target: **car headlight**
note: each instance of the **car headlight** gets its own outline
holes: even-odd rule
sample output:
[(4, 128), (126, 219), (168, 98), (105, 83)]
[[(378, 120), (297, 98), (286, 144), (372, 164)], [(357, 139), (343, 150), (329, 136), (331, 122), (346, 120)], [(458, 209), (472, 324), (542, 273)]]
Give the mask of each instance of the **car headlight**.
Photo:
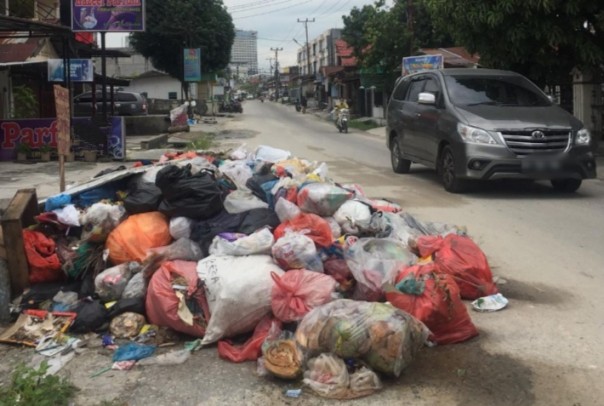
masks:
[(489, 144), (493, 145), (497, 144), (497, 142), (490, 133), (485, 130), (478, 128), (473, 127), (458, 123), (457, 128), (459, 134), (464, 142), (470, 143), (483, 144)]
[(582, 128), (582, 129), (578, 131), (575, 137), (575, 144), (580, 145), (587, 145), (589, 144), (591, 140), (591, 136), (589, 130), (585, 128)]

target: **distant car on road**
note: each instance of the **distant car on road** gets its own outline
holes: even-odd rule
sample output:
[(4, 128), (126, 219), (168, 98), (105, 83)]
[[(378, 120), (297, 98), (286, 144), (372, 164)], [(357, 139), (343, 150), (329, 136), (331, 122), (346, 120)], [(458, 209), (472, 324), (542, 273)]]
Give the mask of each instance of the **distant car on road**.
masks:
[[(114, 109), (114, 115), (126, 116), (145, 115), (148, 113), (148, 105), (145, 97), (139, 93), (118, 91), (113, 93)], [(74, 116), (88, 116), (92, 115), (92, 109), (93, 103), (92, 96), (92, 92), (86, 92), (79, 95), (74, 98)], [(96, 115), (102, 113), (102, 92), (98, 91), (95, 93), (96, 99)], [(107, 93), (107, 110), (110, 115), (111, 112), (111, 95), (109, 91)]]
[(408, 173), (413, 161), (436, 169), (446, 190), (455, 193), (463, 192), (470, 180), (486, 180), (506, 178), (537, 179), (550, 180), (554, 189), (565, 192), (574, 192), (580, 187), (582, 180), (596, 177), (596, 165), (592, 150), (590, 133), (580, 121), (554, 103), (535, 85), (522, 75), (513, 72), (485, 69), (443, 69), (412, 74), (398, 80), (387, 108), (387, 145), (391, 152), (392, 169), (398, 173)]

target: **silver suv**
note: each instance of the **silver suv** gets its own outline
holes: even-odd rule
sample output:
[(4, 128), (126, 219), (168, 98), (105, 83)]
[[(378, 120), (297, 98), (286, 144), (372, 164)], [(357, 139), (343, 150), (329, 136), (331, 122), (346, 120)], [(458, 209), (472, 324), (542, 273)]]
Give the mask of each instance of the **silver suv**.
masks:
[(455, 193), (464, 192), (470, 180), (485, 180), (506, 178), (547, 179), (557, 191), (576, 192), (584, 179), (596, 177), (596, 164), (592, 151), (590, 134), (580, 121), (554, 103), (535, 85), (522, 75), (513, 72), (485, 69), (446, 69), (418, 73), (398, 79), (387, 109), (387, 145), (391, 152), (392, 169), (397, 173), (409, 173), (412, 161), (436, 169), (446, 190)]
[[(126, 116), (145, 115), (149, 112), (146, 98), (139, 93), (118, 91), (113, 94), (114, 115)], [(93, 96), (92, 92), (85, 92), (75, 97), (73, 102), (74, 108), (74, 116), (91, 116), (93, 111)], [(102, 111), (102, 92), (96, 91), (95, 98), (96, 114), (99, 115)], [(108, 90), (107, 95), (107, 111), (111, 115), (111, 94)]]

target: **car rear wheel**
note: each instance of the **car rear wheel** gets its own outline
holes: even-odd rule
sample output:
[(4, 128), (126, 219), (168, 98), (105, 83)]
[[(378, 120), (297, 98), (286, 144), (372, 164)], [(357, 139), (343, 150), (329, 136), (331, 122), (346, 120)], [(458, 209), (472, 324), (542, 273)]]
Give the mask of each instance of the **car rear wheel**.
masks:
[(444, 148), (441, 154), (441, 159), (440, 161), (439, 170), (444, 188), (449, 192), (454, 193), (462, 193), (467, 190), (468, 185), (468, 181), (463, 179), (458, 179), (455, 168), (455, 159), (452, 148), (447, 145)]
[(411, 164), (411, 161), (403, 158), (401, 152), (399, 143), (397, 138), (394, 138), (391, 142), (391, 162), (392, 168), (395, 173), (403, 174), (404, 173), (409, 173)]
[(556, 191), (566, 193), (573, 193), (577, 191), (580, 187), (582, 183), (582, 179), (567, 178), (569, 179), (552, 179), (551, 182), (552, 186)]

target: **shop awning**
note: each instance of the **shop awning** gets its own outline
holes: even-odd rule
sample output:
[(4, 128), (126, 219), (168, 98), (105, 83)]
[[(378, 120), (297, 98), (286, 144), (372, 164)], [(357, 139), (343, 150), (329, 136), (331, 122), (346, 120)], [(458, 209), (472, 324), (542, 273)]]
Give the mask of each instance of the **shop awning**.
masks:
[(8, 16), (0, 16), (0, 37), (4, 33), (11, 33), (13, 37), (17, 36), (30, 37), (44, 37), (60, 35), (70, 36), (72, 33), (70, 27), (26, 19)]

